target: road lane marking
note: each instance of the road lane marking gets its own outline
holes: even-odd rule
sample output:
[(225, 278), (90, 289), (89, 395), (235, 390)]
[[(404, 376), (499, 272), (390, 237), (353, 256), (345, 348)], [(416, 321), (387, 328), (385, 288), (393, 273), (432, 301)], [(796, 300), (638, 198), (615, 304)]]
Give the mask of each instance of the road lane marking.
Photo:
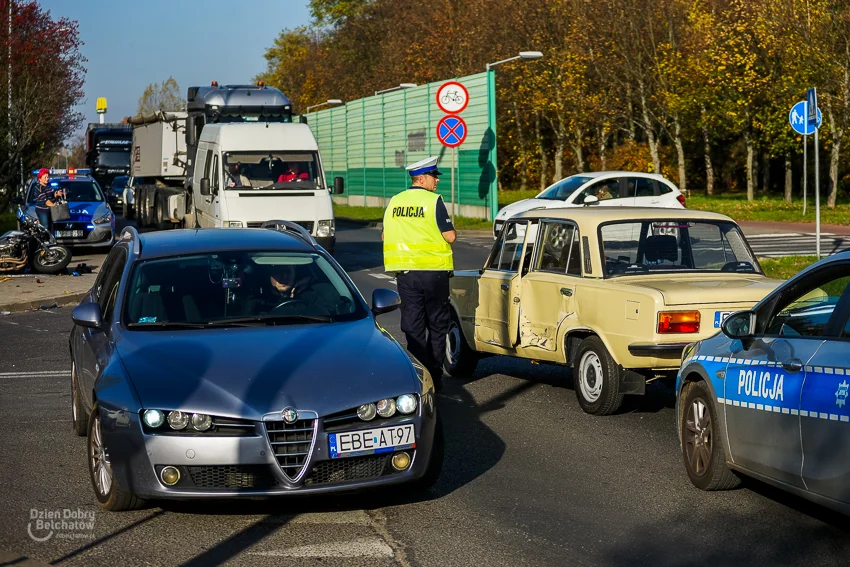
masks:
[(0, 378), (32, 377), (37, 377), (70, 376), (72, 371), (68, 370), (65, 370), (63, 371), (33, 371), (27, 372), (25, 371), (0, 373)]
[(394, 550), (379, 537), (362, 537), (350, 540), (298, 546), (277, 550), (248, 552), (249, 555), (271, 557), (283, 557), (316, 558), (320, 557), (349, 558), (367, 557), (372, 558), (394, 558)]

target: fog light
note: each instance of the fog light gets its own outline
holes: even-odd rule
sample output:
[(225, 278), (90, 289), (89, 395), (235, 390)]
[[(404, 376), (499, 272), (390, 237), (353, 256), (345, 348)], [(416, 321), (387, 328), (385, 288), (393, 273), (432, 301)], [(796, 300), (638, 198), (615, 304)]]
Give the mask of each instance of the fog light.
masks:
[(180, 479), (180, 473), (178, 469), (172, 466), (165, 466), (161, 471), (160, 476), (163, 483), (169, 486), (172, 486), (177, 483)]
[(170, 427), (175, 430), (181, 430), (185, 428), (188, 424), (189, 420), (189, 416), (185, 413), (180, 411), (171, 411), (168, 415), (167, 419)]
[(143, 414), (143, 420), (146, 425), (151, 428), (157, 428), (164, 424), (165, 418), (163, 412), (156, 410), (146, 410)]
[(367, 404), (360, 405), (357, 411), (357, 414), (360, 419), (364, 421), (369, 421), (373, 419), (376, 415), (376, 407), (374, 403)]
[(410, 457), (408, 453), (404, 452), (400, 452), (393, 455), (391, 462), (393, 467), (394, 468), (399, 471), (402, 471), (407, 469), (410, 463)]
[(377, 413), (382, 417), (387, 418), (391, 417), (395, 414), (396, 410), (396, 403), (394, 399), (389, 398), (380, 400), (377, 404)]

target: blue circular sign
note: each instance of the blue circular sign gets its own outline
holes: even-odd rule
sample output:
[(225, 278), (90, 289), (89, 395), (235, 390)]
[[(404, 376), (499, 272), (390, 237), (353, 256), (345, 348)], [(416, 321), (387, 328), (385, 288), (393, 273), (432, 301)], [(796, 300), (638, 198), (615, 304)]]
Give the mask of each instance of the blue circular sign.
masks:
[(467, 127), (465, 121), (458, 116), (452, 115), (443, 117), (438, 123), (437, 128), (437, 136), (440, 142), (445, 146), (452, 148), (456, 147), (462, 144), (466, 137), (467, 133)]
[[(806, 101), (801, 101), (794, 105), (789, 113), (789, 122), (792, 128), (800, 135), (810, 135), (814, 133), (816, 128), (815, 125), (808, 123), (807, 118), (807, 112)], [(817, 111), (817, 128), (820, 128), (822, 121), (822, 114), (819, 108)]]

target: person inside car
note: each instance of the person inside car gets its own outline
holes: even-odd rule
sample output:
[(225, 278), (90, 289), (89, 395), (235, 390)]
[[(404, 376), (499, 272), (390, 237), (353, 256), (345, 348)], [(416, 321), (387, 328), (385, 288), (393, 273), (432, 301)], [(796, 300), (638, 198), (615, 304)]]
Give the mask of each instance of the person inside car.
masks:
[(296, 162), (288, 162), (284, 171), (278, 178), (278, 182), (285, 182), (304, 181), (309, 180), (309, 174), (306, 172), (301, 172), (299, 164)]
[(242, 186), (250, 187), (251, 185), (250, 181), (247, 176), (246, 177), (242, 171), (241, 164), (238, 162), (232, 164), (228, 164), (226, 172), (228, 177), (227, 186), (230, 187), (244, 187)]

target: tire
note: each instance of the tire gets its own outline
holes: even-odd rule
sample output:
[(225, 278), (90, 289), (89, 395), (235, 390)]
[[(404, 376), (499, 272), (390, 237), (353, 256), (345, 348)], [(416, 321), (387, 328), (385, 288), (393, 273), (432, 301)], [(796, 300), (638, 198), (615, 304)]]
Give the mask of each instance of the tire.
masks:
[(170, 227), (170, 223), (166, 222), (165, 209), (165, 205), (163, 201), (162, 195), (157, 194), (155, 198), (155, 217), (154, 221), (156, 225), (157, 230), (166, 230)]
[(712, 401), (713, 397), (706, 383), (701, 381), (691, 383), (682, 393), (684, 397), (683, 418), (680, 425), (681, 431), (683, 461), (688, 475), (694, 486), (704, 491), (727, 490), (737, 487), (741, 480), (727, 467), (725, 459), (725, 445)]
[(463, 336), (463, 332), (456, 315), (452, 312), (452, 318), (446, 340), (446, 356), (444, 364), (444, 368), (449, 375), (461, 378), (471, 376), (475, 371), (480, 358), (478, 354), (469, 347), (467, 342)]
[(98, 409), (96, 406), (90, 417), (88, 426), (87, 457), (89, 471), (92, 484), (98, 503), (102, 509), (110, 511), (120, 511), (136, 509), (145, 505), (145, 501), (129, 492), (123, 490), (114, 475), (109, 462), (108, 451), (104, 446), (101, 431), (101, 422)]
[(33, 258), (33, 267), (35, 271), (44, 274), (56, 274), (64, 271), (71, 261), (72, 256), (70, 251), (66, 246), (51, 246), (47, 252), (37, 251)]
[(125, 200), (122, 206), (122, 215), (125, 220), (134, 220), (134, 213), (133, 206), (128, 204)]
[(72, 398), (71, 402), (72, 408), (72, 427), (74, 432), (77, 436), (84, 437), (87, 435), (88, 427), (88, 419), (80, 396), (75, 363), (72, 360), (72, 374), (71, 378), (72, 390)]
[(602, 342), (597, 336), (590, 336), (580, 343), (573, 365), (574, 387), (578, 402), (583, 411), (592, 415), (608, 415), (618, 410), (622, 404), (624, 395), (619, 392), (620, 382), (620, 371), (619, 367), (610, 355)]
[(445, 451), (445, 446), (444, 433), (441, 419), (438, 414), (437, 420), (435, 425), (434, 438), (432, 446), (432, 451), (426, 472), (421, 478), (414, 481), (414, 489), (423, 492), (427, 491), (437, 483), (443, 467)]

